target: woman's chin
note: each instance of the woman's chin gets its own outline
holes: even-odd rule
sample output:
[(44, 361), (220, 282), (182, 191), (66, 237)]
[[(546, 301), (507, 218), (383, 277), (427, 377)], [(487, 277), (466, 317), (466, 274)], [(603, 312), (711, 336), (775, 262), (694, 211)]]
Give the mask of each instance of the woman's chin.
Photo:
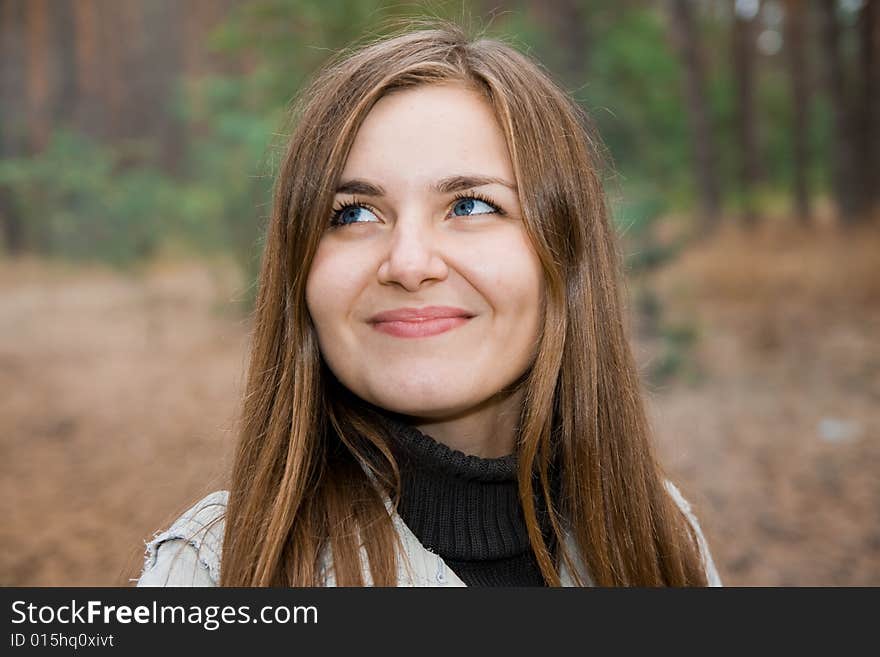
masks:
[(439, 419), (449, 417), (464, 412), (473, 405), (461, 396), (450, 396), (448, 391), (439, 390), (432, 392), (422, 390), (416, 395), (402, 395), (398, 394), (378, 397), (371, 401), (374, 405), (391, 412), (412, 417), (430, 419)]

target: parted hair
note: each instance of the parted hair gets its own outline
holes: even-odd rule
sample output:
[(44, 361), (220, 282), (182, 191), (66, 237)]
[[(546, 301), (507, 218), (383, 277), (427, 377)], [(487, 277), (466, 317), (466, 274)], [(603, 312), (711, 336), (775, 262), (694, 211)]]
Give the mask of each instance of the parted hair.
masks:
[[(624, 315), (622, 263), (616, 234), (609, 218), (601, 178), (603, 151), (586, 114), (537, 62), (504, 41), (469, 35), (455, 23), (438, 21), (411, 25), (399, 33), (339, 53), (321, 68), (293, 103), (290, 137), (277, 176), (261, 264), (244, 400), (225, 521), (221, 584), (227, 586), (311, 586), (324, 584), (324, 555), (332, 555), (333, 574), (338, 585), (364, 585), (363, 548), (374, 585), (393, 586), (397, 580), (398, 539), (389, 511), (400, 499), (400, 474), (378, 409), (357, 398), (336, 380), (323, 361), (305, 299), (306, 282), (317, 247), (331, 214), (334, 192), (359, 126), (378, 99), (399, 90), (434, 84), (461, 84), (479, 92), (491, 107), (508, 143), (525, 229), (543, 269), (546, 310), (533, 365), (520, 381), (525, 394), (516, 436), (519, 493), (531, 543), (546, 584), (558, 586), (563, 561), (582, 585), (575, 559), (579, 559), (596, 585), (678, 586), (703, 585), (707, 582), (693, 528), (669, 495), (653, 448), (638, 372), (629, 345)], [(558, 549), (549, 548), (537, 517), (536, 498), (545, 506)]]

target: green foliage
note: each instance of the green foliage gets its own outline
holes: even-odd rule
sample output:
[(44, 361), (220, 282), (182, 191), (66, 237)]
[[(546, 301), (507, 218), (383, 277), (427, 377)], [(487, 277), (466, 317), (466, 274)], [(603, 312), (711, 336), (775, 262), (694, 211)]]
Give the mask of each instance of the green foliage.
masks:
[(26, 233), (25, 239), (34, 251), (75, 259), (97, 258), (118, 265), (149, 257), (154, 254), (173, 214), (175, 192), (173, 183), (154, 169), (137, 167), (127, 168), (123, 151), (101, 146), (79, 135), (62, 131), (54, 134), (47, 148), (39, 157), (0, 160), (0, 185), (11, 190), (15, 206), (21, 214)]
[(271, 111), (288, 103), (310, 74), (341, 49), (386, 35), (393, 31), (402, 19), (446, 18), (481, 27), (483, 22), (467, 13), (466, 3), (456, 2), (408, 3), (391, 3), (380, 0), (256, 0), (239, 5), (224, 24), (212, 37), (211, 43), (218, 51), (233, 55), (247, 54), (258, 62), (258, 97), (263, 101), (262, 109)]
[(626, 193), (619, 197), (611, 196), (612, 219), (621, 232), (638, 238), (646, 234), (653, 221), (669, 209), (670, 203), (667, 195), (662, 192), (660, 188), (647, 183), (630, 182), (625, 184)]
[(651, 365), (648, 372), (648, 378), (652, 385), (660, 385), (668, 383), (677, 378), (683, 379), (687, 382), (696, 382), (700, 376), (700, 372), (692, 354), (699, 337), (697, 327), (689, 323), (683, 323), (674, 324), (664, 324), (661, 329), (659, 355)]
[[(645, 234), (653, 221), (673, 207), (689, 203), (694, 194), (690, 162), (689, 135), (681, 94), (681, 66), (668, 44), (666, 18), (661, 9), (653, 5), (623, 7), (600, 0), (583, 2), (586, 32), (590, 35), (588, 58), (577, 78), (571, 81), (573, 95), (589, 113), (611, 157), (612, 170), (607, 172), (613, 219), (621, 232), (638, 236)], [(556, 57), (553, 35), (536, 41), (540, 58), (552, 62)], [(654, 250), (647, 245), (643, 253)], [(634, 262), (634, 266), (641, 267), (642, 261)]]
[(667, 189), (689, 185), (686, 123), (679, 92), (681, 86), (679, 65), (668, 47), (662, 15), (653, 7), (622, 12), (607, 21), (607, 26), (596, 39), (582, 93), (584, 105), (594, 118), (604, 141), (613, 155), (616, 166), (629, 179)]
[(655, 355), (647, 366), (645, 376), (648, 383), (653, 386), (661, 386), (676, 380), (683, 380), (691, 383), (699, 380), (702, 374), (694, 354), (694, 350), (700, 338), (699, 329), (694, 319), (685, 316), (674, 320), (667, 317), (667, 309), (659, 294), (643, 278), (636, 276), (636, 285), (633, 296), (637, 335), (639, 339), (650, 345)]
[(199, 104), (191, 103), (185, 115), (191, 134), (199, 135), (191, 141), (183, 179), (179, 184), (184, 207), (185, 237), (207, 249), (225, 248), (233, 252), (243, 269), (251, 276), (256, 272), (259, 251), (257, 241), (261, 226), (270, 212), (273, 165), (271, 159), (273, 135), (281, 122), (283, 108), (277, 107), (257, 112), (249, 106), (260, 96), (265, 80), (259, 72), (251, 77), (213, 77), (202, 80), (191, 91), (193, 97), (202, 99)]

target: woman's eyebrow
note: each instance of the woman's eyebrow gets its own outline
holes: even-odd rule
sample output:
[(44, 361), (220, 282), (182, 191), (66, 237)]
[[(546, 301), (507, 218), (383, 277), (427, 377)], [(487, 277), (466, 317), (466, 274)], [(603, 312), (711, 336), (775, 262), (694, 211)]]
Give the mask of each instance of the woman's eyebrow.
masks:
[[(432, 185), (432, 189), (440, 193), (452, 193), (491, 184), (500, 184), (516, 192), (517, 186), (499, 177), (478, 175), (457, 175), (441, 179)], [(385, 195), (385, 191), (380, 185), (361, 179), (352, 179), (340, 183), (336, 190), (336, 194), (353, 194), (378, 197)]]

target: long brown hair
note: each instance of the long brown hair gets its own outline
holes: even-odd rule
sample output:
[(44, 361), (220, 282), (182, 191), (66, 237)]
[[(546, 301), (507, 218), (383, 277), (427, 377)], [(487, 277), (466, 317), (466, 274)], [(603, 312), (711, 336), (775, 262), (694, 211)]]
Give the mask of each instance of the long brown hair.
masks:
[[(493, 108), (508, 143), (526, 229), (542, 265), (546, 284), (546, 312), (535, 363), (522, 381), (525, 397), (517, 440), (520, 496), (531, 542), (547, 585), (559, 585), (562, 561), (581, 585), (577, 564), (581, 562), (596, 585), (705, 585), (706, 578), (692, 528), (669, 495), (650, 444), (650, 431), (623, 320), (621, 259), (606, 208), (600, 176), (600, 146), (584, 113), (539, 65), (502, 41), (469, 37), (455, 24), (437, 21), (338, 55), (324, 66), (293, 107), (294, 128), (278, 174), (262, 262), (242, 420), (226, 516), (221, 584), (232, 586), (307, 586), (323, 584), (322, 557), (328, 549), (338, 585), (363, 585), (361, 546), (365, 549), (373, 585), (395, 585), (399, 544), (385, 501), (399, 500), (400, 475), (376, 410), (343, 388), (323, 363), (305, 301), (306, 278), (330, 214), (334, 191), (358, 128), (377, 99), (396, 90), (437, 83), (462, 83), (481, 92)], [(537, 495), (546, 507), (560, 553), (555, 559), (542, 534), (536, 511)], [(577, 555), (565, 550), (566, 535), (576, 545)]]

